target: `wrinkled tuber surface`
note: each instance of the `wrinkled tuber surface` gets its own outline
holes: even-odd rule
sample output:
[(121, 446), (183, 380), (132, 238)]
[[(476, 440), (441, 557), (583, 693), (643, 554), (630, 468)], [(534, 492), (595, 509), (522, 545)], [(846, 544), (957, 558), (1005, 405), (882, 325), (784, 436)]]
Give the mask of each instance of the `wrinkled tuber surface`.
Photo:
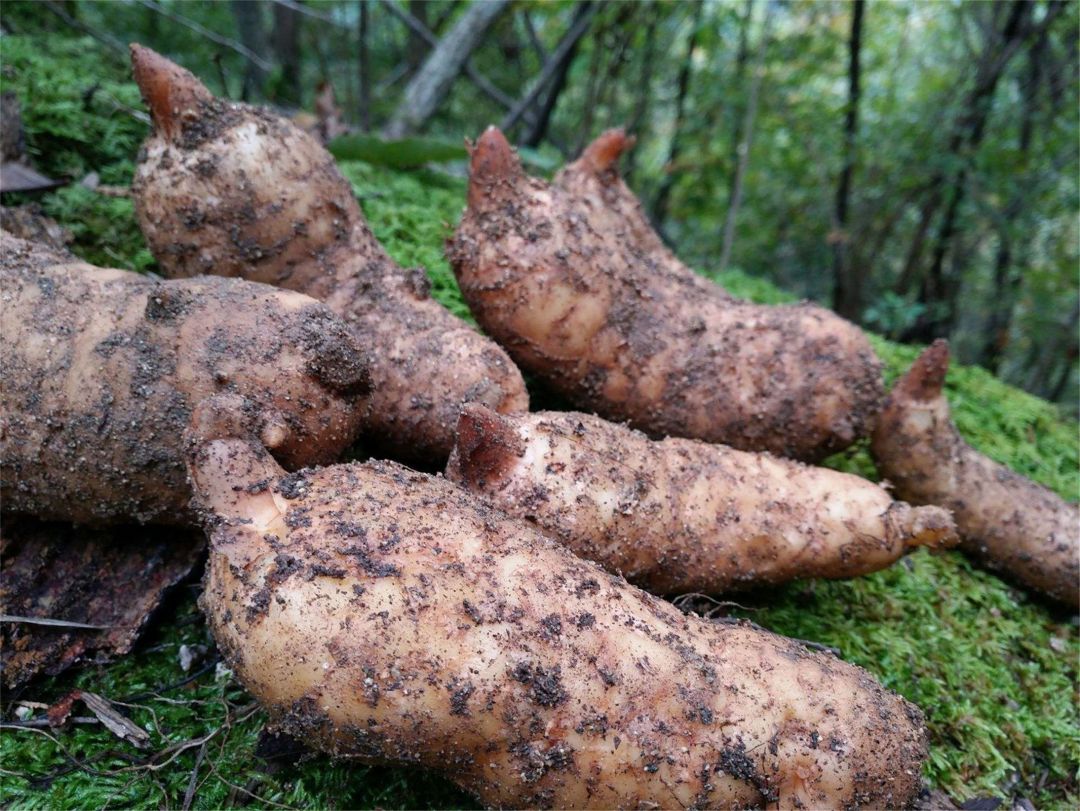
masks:
[(655, 593), (720, 592), (807, 577), (851, 577), (883, 569), (917, 546), (951, 546), (957, 541), (950, 513), (938, 507), (914, 507), (893, 500), (882, 488), (856, 476), (757, 453), (685, 439), (652, 441), (638, 431), (585, 414), (546, 412), (504, 417), (478, 406), (468, 406), (460, 418), (458, 443), (447, 467), (447, 476), (509, 515), (527, 518), (578, 554), (624, 576), (632, 582)]
[(139, 223), (166, 276), (179, 277), (210, 273), (241, 277), (303, 292), (321, 300), (350, 323), (363, 344), (371, 349), (373, 390), (365, 437), (375, 450), (426, 467), (442, 467), (452, 446), (461, 404), (475, 401), (502, 412), (527, 410), (528, 399), (519, 370), (495, 343), (475, 331), (432, 299), (425, 271), (398, 267), (372, 235), (349, 185), (327, 151), (315, 140), (288, 121), (262, 109), (215, 98), (192, 74), (148, 49), (132, 45), (133, 72), (153, 116), (154, 130), (143, 149), (133, 188)]
[(74, 527), (69, 524), (41, 522), (24, 516), (5, 516), (0, 536), (0, 614), (21, 618), (56, 620), (105, 627), (100, 630), (4, 621), (0, 646), (0, 667), (6, 689), (16, 688), (40, 673), (55, 675), (91, 653), (119, 656), (129, 652), (152, 614), (170, 588), (183, 580), (197, 563), (205, 547), (204, 534), (192, 529), (124, 527), (97, 529)]
[(254, 441), (216, 438), (197, 447), (191, 467), (197, 493), (206, 508), (212, 549), (202, 603), (220, 647), (242, 683), (267, 707), (279, 728), (332, 754), (368, 762), (416, 764), (439, 770), (489, 805), (503, 807), (805, 807), (904, 806), (916, 794), (926, 745), (921, 713), (858, 668), (757, 628), (690, 617), (578, 557), (520, 521), (507, 518), (452, 484), (390, 463), (349, 464), (285, 474)]
[(231, 393), (260, 429), (264, 440), (287, 467), (332, 462), (358, 433), (367, 383), (367, 361), (346, 325), (321, 304), (305, 296), (243, 281), (213, 278), (160, 282), (125, 271), (93, 267), (62, 253), (0, 233), (0, 293), (3, 299), (0, 411), (0, 489), (4, 510), (84, 523), (123, 522), (187, 523), (191, 518), (182, 443), (193, 405), (210, 394)]
[(1075, 609), (1080, 605), (1080, 510), (1076, 504), (1066, 502), (1057, 494), (977, 452), (963, 440), (951, 419), (943, 388), (949, 358), (948, 343), (940, 339), (925, 351), (893, 389), (880, 416), (872, 439), (871, 450), (880, 474), (892, 483), (899, 496), (913, 503), (941, 505), (953, 511), (963, 550), (987, 567)]
[(628, 423), (655, 436), (684, 436), (813, 461), (846, 446), (865, 433), (882, 394), (880, 363), (859, 329), (830, 312), (810, 304), (769, 307), (740, 302), (681, 264), (661, 243), (614, 165), (630, 141), (618, 130), (603, 135), (549, 184), (526, 176), (516, 155), (500, 131), (489, 128), (472, 151), (468, 207), (448, 253), (465, 297), (478, 321), (519, 363), (585, 410)]

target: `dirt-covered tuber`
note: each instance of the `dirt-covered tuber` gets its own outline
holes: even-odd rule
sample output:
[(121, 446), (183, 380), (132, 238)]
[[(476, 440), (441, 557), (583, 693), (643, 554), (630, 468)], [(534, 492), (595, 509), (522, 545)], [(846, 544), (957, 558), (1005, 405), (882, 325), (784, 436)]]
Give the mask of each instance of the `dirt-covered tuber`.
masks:
[(948, 343), (940, 339), (924, 351), (890, 394), (872, 437), (871, 450), (880, 474), (893, 484), (899, 496), (913, 503), (941, 505), (953, 511), (961, 538), (961, 548), (988, 568), (1075, 609), (1080, 607), (1080, 511), (1076, 503), (1068, 503), (1055, 493), (979, 453), (965, 442), (953, 423), (943, 388), (949, 360)]
[(920, 711), (850, 664), (746, 624), (717, 623), (689, 615), (583, 560), (521, 521), (508, 518), (446, 481), (385, 462), (339, 465), (287, 474), (253, 441), (205, 435), (191, 459), (192, 478), (204, 507), (212, 548), (202, 603), (216, 639), (237, 676), (285, 731), (331, 754), (370, 763), (416, 764), (439, 770), (492, 807), (625, 808), (688, 807), (902, 807), (917, 794), (927, 744)]
[(493, 127), (483, 134), (472, 151), (468, 207), (448, 252), (462, 291), (478, 321), (520, 364), (584, 410), (629, 423), (654, 436), (683, 436), (807, 460), (818, 459), (863, 437), (882, 396), (881, 365), (859, 328), (824, 309), (810, 304), (766, 307), (735, 300), (718, 286), (688, 269), (663, 245), (615, 168), (619, 156), (631, 141), (620, 131), (606, 132), (549, 184), (527, 175), (503, 134)]
[(191, 517), (182, 438), (194, 406), (205, 396), (226, 393), (283, 464), (293, 468), (335, 460), (357, 435), (369, 385), (366, 357), (345, 323), (312, 298), (258, 284), (215, 278), (162, 282), (125, 271), (95, 268), (61, 252), (32, 244), (0, 232), (0, 294), (3, 300), (0, 413), (0, 489), (4, 510), (85, 523), (138, 522), (188, 523)]
[(722, 592), (809, 577), (852, 577), (885, 568), (916, 547), (952, 546), (957, 540), (951, 516), (945, 509), (896, 503), (882, 488), (856, 476), (771, 456), (682, 438), (652, 441), (638, 431), (585, 414), (548, 412), (505, 416), (471, 405), (461, 414), (458, 443), (447, 467), (447, 476), (509, 515), (525, 518), (578, 554), (624, 576), (632, 582), (655, 593)]
[(527, 410), (528, 398), (521, 375), (502, 349), (431, 299), (425, 271), (398, 267), (372, 234), (349, 185), (328, 153), (314, 138), (267, 110), (215, 98), (192, 74), (147, 48), (131, 46), (134, 74), (152, 114), (154, 129), (144, 147), (133, 187), (139, 223), (164, 273), (174, 278), (210, 273), (241, 277), (299, 291), (320, 299), (349, 322), (363, 345), (371, 348), (374, 389), (365, 437), (374, 450), (423, 467), (440, 468), (451, 448), (461, 404), (475, 401), (502, 412)]

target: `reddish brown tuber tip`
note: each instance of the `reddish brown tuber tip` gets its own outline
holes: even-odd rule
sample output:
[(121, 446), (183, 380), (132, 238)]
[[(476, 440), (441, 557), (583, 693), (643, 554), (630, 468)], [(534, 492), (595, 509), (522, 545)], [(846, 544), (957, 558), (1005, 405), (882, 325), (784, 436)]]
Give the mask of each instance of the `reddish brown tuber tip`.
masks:
[(457, 441), (448, 463), (446, 476), (453, 481), (481, 487), (496, 486), (524, 451), (521, 439), (511, 422), (485, 406), (474, 404), (465, 404), (459, 417)]
[(170, 138), (178, 134), (180, 117), (185, 110), (193, 110), (199, 101), (210, 101), (214, 98), (210, 91), (190, 72), (150, 49), (133, 42), (130, 47), (134, 78), (145, 102), (150, 109), (155, 129), (158, 133)]
[(960, 542), (953, 517), (949, 510), (941, 507), (933, 506), (913, 507), (905, 502), (895, 502), (889, 509), (885, 517), (887, 537), (900, 539), (906, 549), (911, 550), (920, 547), (926, 547), (932, 549), (944, 549), (954, 547)]
[(632, 136), (628, 136), (622, 128), (617, 128), (606, 131), (589, 144), (579, 159), (578, 164), (585, 169), (599, 175), (615, 169), (619, 158), (634, 145), (636, 138)]
[(893, 391), (893, 397), (898, 395), (918, 401), (927, 402), (940, 396), (949, 364), (949, 351), (948, 342), (944, 339), (938, 339), (919, 356), (908, 371), (896, 384)]
[(483, 208), (485, 203), (498, 198), (503, 190), (512, 190), (517, 182), (523, 179), (524, 173), (518, 156), (501, 131), (493, 126), (489, 126), (471, 149), (470, 178), (468, 197), (469, 206), (475, 208)]

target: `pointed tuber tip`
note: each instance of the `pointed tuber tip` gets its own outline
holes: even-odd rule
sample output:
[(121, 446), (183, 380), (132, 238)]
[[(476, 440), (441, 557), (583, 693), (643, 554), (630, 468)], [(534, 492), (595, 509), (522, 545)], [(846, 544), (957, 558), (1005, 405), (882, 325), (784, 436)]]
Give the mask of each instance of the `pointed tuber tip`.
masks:
[(941, 394), (949, 363), (949, 347), (946, 339), (938, 339), (919, 356), (908, 371), (896, 384), (893, 391), (893, 396), (900, 395), (917, 401), (926, 402), (936, 399)]
[(959, 540), (953, 516), (949, 510), (938, 506), (928, 506), (914, 507), (904, 502), (895, 502), (890, 508), (886, 516), (887, 532), (892, 538), (899, 538), (903, 543), (905, 549), (910, 551), (920, 547), (926, 547), (930, 549), (946, 549), (956, 546)]
[(515, 184), (524, 178), (524, 174), (519, 157), (502, 132), (496, 126), (489, 126), (472, 147), (471, 152), (468, 203), (471, 208), (483, 208), (486, 203), (498, 198), (502, 192), (513, 189)]
[(615, 128), (604, 132), (588, 145), (577, 162), (581, 167), (595, 174), (602, 174), (616, 169), (619, 158), (631, 148), (636, 141), (635, 137), (627, 135), (623, 128)]
[(473, 490), (497, 485), (509, 472), (524, 450), (521, 439), (512, 421), (485, 406), (471, 403), (464, 406), (459, 417), (456, 443), (448, 463), (446, 474), (448, 478)]
[(213, 101), (213, 95), (193, 74), (154, 51), (134, 42), (130, 46), (133, 75), (145, 102), (150, 109), (155, 131), (171, 139), (178, 133), (181, 113), (196, 108), (198, 101)]

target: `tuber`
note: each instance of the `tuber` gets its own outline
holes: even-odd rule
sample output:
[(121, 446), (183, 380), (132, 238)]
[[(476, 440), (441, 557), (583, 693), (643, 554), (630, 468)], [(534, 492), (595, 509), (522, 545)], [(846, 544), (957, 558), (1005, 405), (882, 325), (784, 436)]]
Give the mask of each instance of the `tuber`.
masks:
[(987, 567), (1076, 610), (1080, 605), (1080, 509), (1049, 490), (981, 454), (965, 442), (953, 422), (943, 388), (949, 360), (948, 342), (940, 339), (922, 353), (908, 372), (898, 381), (887, 400), (872, 437), (871, 452), (881, 475), (892, 483), (900, 497), (917, 504), (937, 504), (952, 510), (961, 539), (961, 549)]
[(182, 437), (194, 405), (209, 394), (228, 393), (252, 421), (262, 426), (262, 438), (284, 464), (295, 467), (333, 461), (358, 433), (368, 382), (366, 360), (347, 326), (323, 305), (306, 296), (244, 281), (213, 278), (160, 282), (127, 271), (95, 268), (61, 252), (32, 244), (0, 232), (0, 294), (3, 300), (0, 412), (0, 489), (4, 510), (84, 523), (138, 522), (189, 523), (191, 519)]
[(472, 149), (468, 207), (448, 251), (465, 299), (483, 328), (505, 346), (517, 362), (582, 409), (630, 424), (654, 436), (672, 435), (723, 443), (745, 450), (765, 450), (804, 460), (817, 460), (863, 436), (882, 396), (881, 365), (858, 327), (811, 303), (767, 308), (736, 300), (718, 286), (691, 271), (666, 249), (649, 225), (633, 195), (617, 174), (616, 160), (632, 141), (620, 131), (606, 132), (549, 184), (524, 174), (521, 163), (501, 132), (489, 127)]
[(528, 398), (520, 373), (502, 349), (431, 299), (425, 271), (399, 267), (371, 234), (348, 181), (341, 175), (329, 154), (314, 138), (267, 110), (215, 98), (192, 74), (147, 48), (131, 46), (135, 78), (150, 109), (154, 128), (142, 151), (132, 190), (140, 226), (165, 275), (183, 277), (209, 273), (242, 277), (302, 292), (321, 300), (350, 323), (362, 344), (371, 349), (373, 390), (365, 437), (374, 451), (432, 469), (442, 466), (452, 447), (460, 405), (476, 401), (499, 411), (528, 410)]
[(545, 412), (503, 417), (479, 406), (468, 406), (460, 418), (458, 443), (447, 467), (447, 476), (508, 515), (526, 518), (580, 555), (654, 593), (721, 592), (808, 577), (851, 577), (883, 569), (917, 546), (951, 546), (957, 542), (954, 525), (948, 510), (897, 503), (880, 487), (856, 476), (775, 457), (676, 437), (657, 442), (632, 429), (585, 414)]
[(285, 474), (255, 441), (206, 432), (207, 420), (190, 459), (192, 479), (212, 543), (202, 603), (217, 642), (238, 679), (267, 709), (278, 728), (330, 754), (369, 763), (417, 764), (440, 771), (490, 806), (579, 808), (736, 807), (902, 807), (917, 794), (926, 744), (922, 713), (855, 666), (743, 623), (719, 623), (688, 615), (576, 556), (521, 521), (505, 517), (445, 480), (385, 462), (351, 463)]

